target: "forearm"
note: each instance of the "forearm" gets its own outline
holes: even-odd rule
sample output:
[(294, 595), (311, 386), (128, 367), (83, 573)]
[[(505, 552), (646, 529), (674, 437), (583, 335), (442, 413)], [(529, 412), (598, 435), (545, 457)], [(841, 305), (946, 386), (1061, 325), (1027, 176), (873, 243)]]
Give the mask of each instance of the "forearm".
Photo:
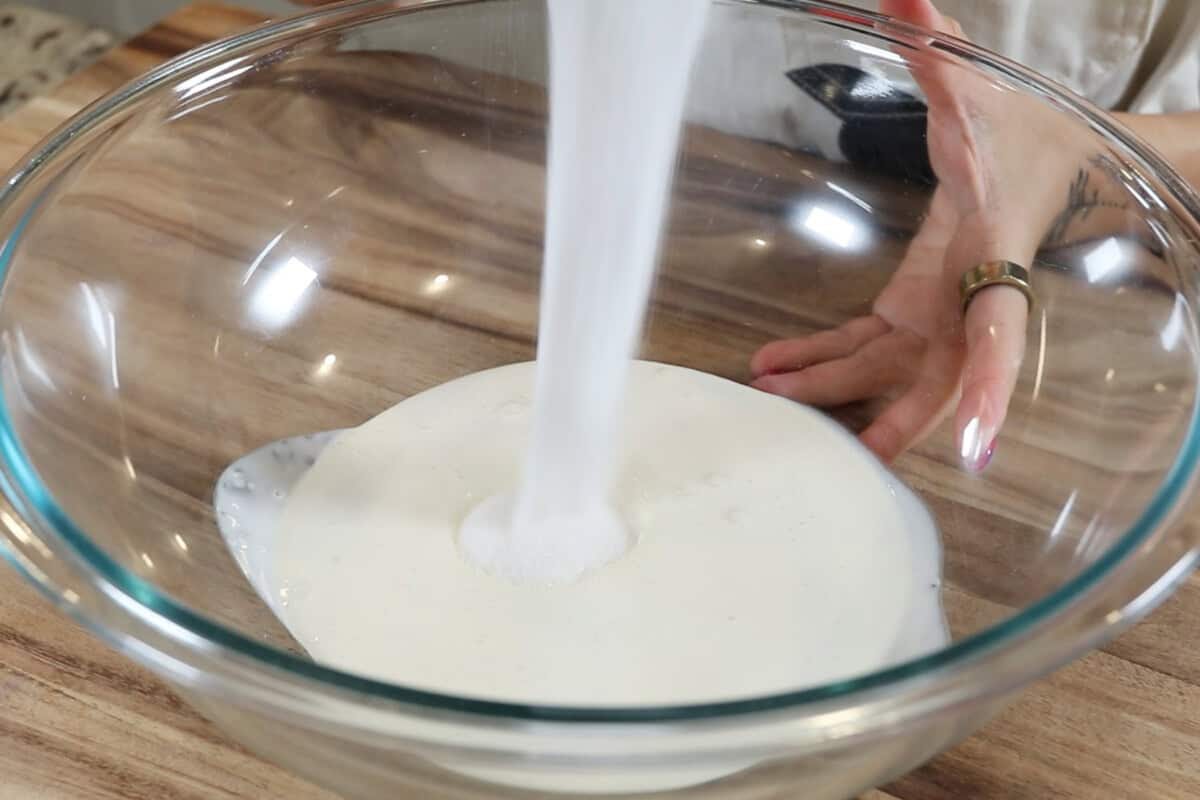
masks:
[(1196, 189), (1200, 191), (1200, 111), (1168, 114), (1137, 114), (1119, 113), (1114, 115), (1136, 134), (1152, 146)]

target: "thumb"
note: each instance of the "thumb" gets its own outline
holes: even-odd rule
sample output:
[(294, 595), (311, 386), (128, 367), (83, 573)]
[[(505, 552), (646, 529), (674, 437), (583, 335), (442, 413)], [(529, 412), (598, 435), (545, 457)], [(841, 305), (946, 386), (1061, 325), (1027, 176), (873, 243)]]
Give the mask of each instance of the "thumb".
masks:
[[(951, 117), (961, 113), (955, 86), (956, 76), (960, 81), (962, 76), (949, 69), (943, 58), (919, 48), (914, 51), (906, 51), (901, 54), (908, 61), (914, 77), (924, 93), (931, 110), (939, 109)], [(966, 38), (961, 25), (951, 17), (942, 14), (930, 0), (881, 0), (880, 11), (902, 22), (940, 33)]]
[(930, 0), (881, 0), (880, 11), (884, 14), (910, 24), (939, 32), (958, 36), (962, 36), (962, 28), (952, 19), (942, 14)]

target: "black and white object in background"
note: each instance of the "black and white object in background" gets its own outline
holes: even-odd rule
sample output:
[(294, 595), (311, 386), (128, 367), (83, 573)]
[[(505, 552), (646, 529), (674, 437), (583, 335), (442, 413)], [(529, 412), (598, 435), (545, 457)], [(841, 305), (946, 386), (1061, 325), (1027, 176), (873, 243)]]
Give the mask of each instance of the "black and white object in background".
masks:
[(789, 71), (786, 75), (807, 97), (794, 119), (803, 120), (803, 130), (795, 132), (813, 148), (829, 159), (844, 161), (917, 183), (932, 185), (936, 180), (930, 166), (926, 139), (927, 107), (921, 100), (884, 79), (853, 66), (837, 64), (818, 64)]

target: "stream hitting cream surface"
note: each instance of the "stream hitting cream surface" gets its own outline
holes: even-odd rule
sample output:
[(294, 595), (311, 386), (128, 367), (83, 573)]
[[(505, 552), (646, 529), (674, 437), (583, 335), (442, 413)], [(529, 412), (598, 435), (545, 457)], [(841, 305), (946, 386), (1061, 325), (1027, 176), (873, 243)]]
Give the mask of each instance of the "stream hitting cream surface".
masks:
[(462, 538), (463, 553), (490, 572), (528, 580), (568, 580), (620, 556), (630, 545), (629, 524), (609, 502), (617, 460), (616, 441), (630, 360), (634, 357), (656, 265), (691, 69), (704, 29), (709, 0), (549, 0), (550, 114), (546, 215), (533, 421), (517, 487), (483, 501), (465, 522)]
[(839, 426), (809, 409), (720, 378), (678, 367), (636, 361), (631, 373), (613, 502), (636, 540), (623, 556), (570, 583), (519, 582), (486, 573), (459, 552), (459, 525), (482, 497), (513, 489), (530, 429), (533, 364), (517, 364), (470, 375), (412, 397), (333, 441), (294, 489), (277, 528), (272, 569), (284, 622), (319, 662), (415, 687), (508, 701), (580, 705), (672, 704), (761, 695), (854, 676), (945, 644), (937, 590), (939, 555), (935, 528), (920, 506)]

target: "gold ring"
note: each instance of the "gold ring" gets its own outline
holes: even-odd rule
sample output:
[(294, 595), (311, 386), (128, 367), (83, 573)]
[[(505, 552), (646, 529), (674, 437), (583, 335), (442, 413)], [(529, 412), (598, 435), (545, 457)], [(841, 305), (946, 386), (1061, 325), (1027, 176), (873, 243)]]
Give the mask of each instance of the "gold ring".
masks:
[(1009, 261), (999, 260), (982, 263), (967, 271), (961, 278), (959, 288), (962, 304), (962, 313), (965, 315), (972, 300), (981, 290), (996, 285), (1010, 286), (1020, 291), (1025, 297), (1031, 310), (1034, 304), (1034, 295), (1028, 270), (1017, 264)]

